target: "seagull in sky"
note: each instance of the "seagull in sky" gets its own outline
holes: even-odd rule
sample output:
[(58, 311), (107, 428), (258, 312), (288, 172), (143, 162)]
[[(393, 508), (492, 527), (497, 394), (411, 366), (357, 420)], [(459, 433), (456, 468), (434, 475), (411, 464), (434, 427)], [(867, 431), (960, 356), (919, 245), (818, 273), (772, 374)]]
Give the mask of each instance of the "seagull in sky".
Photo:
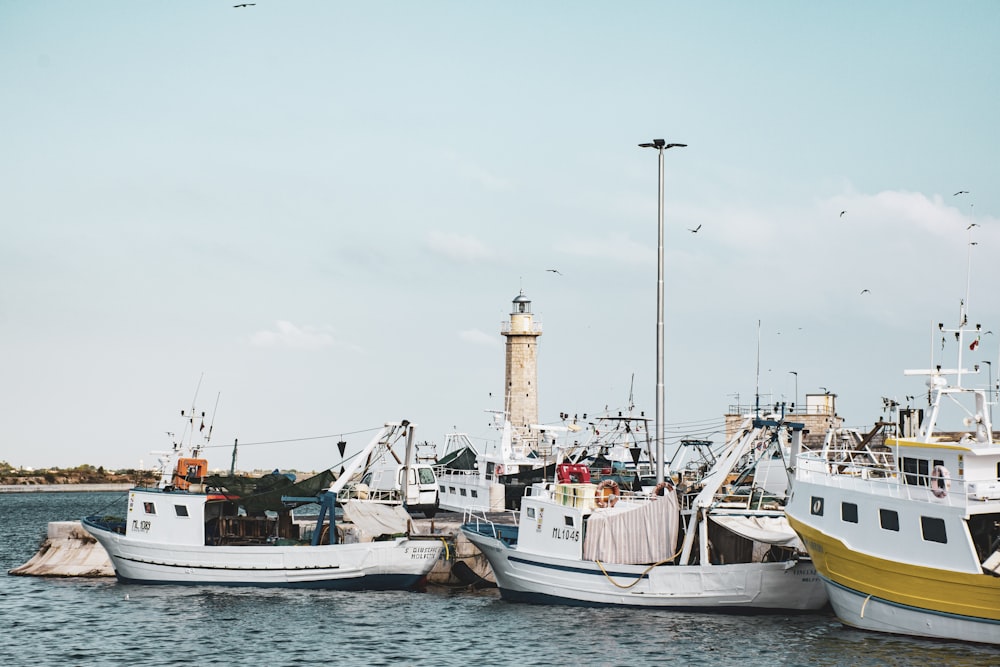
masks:
[(688, 231), (690, 231), (692, 233), (696, 233), (701, 229), (702, 225), (703, 224), (699, 224), (696, 228), (692, 229), (689, 228)]
[(870, 290), (868, 289), (863, 289), (861, 292), (861, 294), (870, 293)]
[(842, 217), (846, 212), (846, 210), (842, 210), (839, 215), (839, 217)]
[(968, 194), (969, 192), (970, 191), (961, 190), (954, 193), (953, 196), (956, 196), (962, 194)]
[(563, 275), (559, 270), (555, 269), (548, 269), (545, 271), (555, 273), (559, 275)]
[(232, 7), (236, 8), (243, 8), (251, 6), (255, 6), (256, 3), (240, 3), (242, 4), (237, 4)]
[(970, 223), (967, 228), (968, 231), (974, 227), (978, 227), (980, 225), (977, 223)]

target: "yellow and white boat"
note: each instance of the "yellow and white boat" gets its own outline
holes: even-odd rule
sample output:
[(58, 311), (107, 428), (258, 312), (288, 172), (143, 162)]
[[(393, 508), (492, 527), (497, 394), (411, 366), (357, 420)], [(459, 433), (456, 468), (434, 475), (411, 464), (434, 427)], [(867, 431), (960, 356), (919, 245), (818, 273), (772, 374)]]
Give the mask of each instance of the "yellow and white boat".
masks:
[[(898, 419), (880, 424), (868, 435), (842, 429), (828, 434), (822, 450), (793, 450), (794, 481), (785, 516), (803, 541), (825, 583), (833, 609), (843, 623), (857, 628), (900, 634), (995, 644), (1000, 644), (1000, 446), (994, 441), (990, 413), (992, 389), (968, 386), (979, 367), (962, 369), (962, 350), (979, 346), (981, 327), (967, 328), (963, 302), (961, 323), (956, 330), (938, 326), (943, 339), (958, 342), (957, 368), (906, 371), (906, 375), (927, 375), (927, 409), (897, 409), (896, 402), (884, 399)], [(957, 413), (957, 419), (949, 420), (949, 413)]]

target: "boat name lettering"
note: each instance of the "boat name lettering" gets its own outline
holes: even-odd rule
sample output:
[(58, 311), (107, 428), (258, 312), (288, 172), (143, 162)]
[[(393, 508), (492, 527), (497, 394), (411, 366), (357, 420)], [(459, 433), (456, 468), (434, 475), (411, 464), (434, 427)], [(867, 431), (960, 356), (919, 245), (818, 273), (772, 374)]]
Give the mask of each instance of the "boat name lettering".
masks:
[(440, 548), (436, 547), (406, 547), (405, 551), (412, 560), (416, 560), (437, 559), (440, 551)]
[(815, 553), (825, 553), (822, 545), (811, 540), (804, 540), (809, 551)]
[(554, 539), (565, 540), (570, 540), (578, 542), (580, 538), (580, 531), (575, 529), (563, 528), (553, 528), (553, 532), (552, 536)]
[(148, 532), (151, 527), (151, 522), (146, 520), (138, 521), (140, 520), (133, 519), (132, 526), (133, 531), (144, 532)]

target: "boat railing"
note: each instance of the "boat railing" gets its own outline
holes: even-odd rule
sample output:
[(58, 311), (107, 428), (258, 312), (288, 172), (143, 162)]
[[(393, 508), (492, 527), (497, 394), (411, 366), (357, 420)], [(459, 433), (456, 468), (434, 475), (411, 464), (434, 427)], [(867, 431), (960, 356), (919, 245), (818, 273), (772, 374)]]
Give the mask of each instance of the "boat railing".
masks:
[[(590, 510), (604, 506), (600, 502), (612, 502), (608, 499), (599, 499), (597, 491), (599, 484), (591, 483), (562, 483), (549, 481), (542, 483), (537, 483), (526, 487), (524, 497), (542, 497), (550, 500), (556, 504)], [(621, 502), (631, 504), (641, 504), (652, 500), (652, 494), (641, 491), (633, 491), (619, 487), (614, 499), (613, 504)]]
[(880, 496), (959, 507), (981, 507), (986, 502), (1000, 502), (1000, 478), (991, 478), (976, 480), (946, 476), (938, 477), (931, 473), (899, 471), (892, 452), (847, 450), (837, 451), (828, 449), (824, 454), (818, 451), (804, 452), (799, 455), (797, 476), (807, 477), (827, 477), (830, 485), (839, 488), (861, 490), (874, 496)]
[(735, 486), (724, 487), (717, 496), (712, 506), (729, 509), (740, 509), (754, 511), (775, 511), (783, 509), (786, 499), (783, 494), (772, 493), (758, 486), (751, 485), (747, 486)]
[[(509, 546), (514, 546), (517, 542), (518, 529), (517, 525), (518, 515), (517, 511), (509, 510), (491, 517), (482, 509), (469, 509), (463, 515), (463, 524), (478, 533), (496, 538)], [(500, 521), (501, 516), (505, 521)]]
[(337, 497), (338, 501), (345, 502), (349, 500), (359, 500), (378, 501), (388, 503), (402, 503), (402, 494), (400, 490), (396, 489), (375, 489), (359, 490), (355, 488), (341, 490)]
[[(454, 469), (442, 467), (434, 467), (434, 471), (439, 482), (444, 481), (449, 481), (459, 483), (470, 483), (480, 478), (481, 474), (479, 470)], [(501, 477), (494, 472), (482, 476), (488, 483), (502, 483)]]
[(434, 466), (433, 468), (435, 475), (439, 478), (446, 476), (469, 477), (478, 477), (480, 473), (478, 470), (455, 469), (442, 466)]

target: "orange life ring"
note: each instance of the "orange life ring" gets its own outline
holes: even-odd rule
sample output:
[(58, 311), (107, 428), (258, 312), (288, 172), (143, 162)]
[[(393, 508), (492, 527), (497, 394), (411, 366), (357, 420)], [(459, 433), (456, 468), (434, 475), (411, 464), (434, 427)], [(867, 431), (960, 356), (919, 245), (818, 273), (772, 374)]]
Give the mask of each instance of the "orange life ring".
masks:
[(930, 478), (930, 488), (934, 496), (940, 498), (946, 497), (951, 485), (950, 474), (948, 470), (942, 465), (936, 465), (932, 470)]
[(617, 482), (605, 479), (601, 481), (597, 486), (595, 492), (595, 504), (599, 507), (614, 507), (620, 496), (620, 488)]
[(663, 481), (658, 483), (650, 496), (654, 499), (664, 496), (666, 491), (674, 491), (674, 486), (671, 482), (667, 481)]

